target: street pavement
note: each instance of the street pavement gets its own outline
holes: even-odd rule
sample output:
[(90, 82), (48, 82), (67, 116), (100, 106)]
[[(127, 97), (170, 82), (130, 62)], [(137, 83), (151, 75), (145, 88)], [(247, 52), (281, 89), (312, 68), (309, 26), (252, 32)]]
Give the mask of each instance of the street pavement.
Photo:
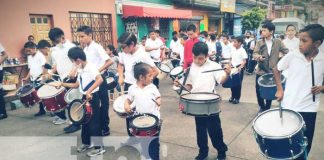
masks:
[[(32, 116), (38, 111), (38, 105), (31, 108), (20, 108), (16, 110), (8, 111), (9, 118), (0, 121), (0, 148), (1, 160), (17, 160), (24, 159), (37, 160), (50, 159), (85, 160), (91, 159), (83, 153), (76, 153), (76, 146), (81, 143), (80, 137), (81, 131), (70, 134), (65, 134), (62, 129), (69, 124), (59, 125), (52, 124), (53, 117), (47, 115), (36, 118)], [(228, 145), (227, 160), (261, 160), (265, 159), (259, 152), (259, 148), (253, 135), (252, 124), (253, 120), (256, 116), (259, 109), (257, 104), (255, 92), (255, 75), (245, 75), (243, 83), (241, 103), (235, 105), (228, 102), (230, 95), (230, 89), (226, 89), (219, 86), (216, 89), (222, 97), (220, 114), (225, 142)], [(170, 78), (161, 81), (160, 90), (162, 96), (161, 117), (163, 120), (162, 130), (160, 136), (160, 155), (161, 159), (170, 160), (185, 160), (193, 159), (198, 153), (198, 148), (196, 144), (196, 138), (194, 117), (182, 114), (178, 108), (179, 96), (172, 89), (172, 83)], [(113, 160), (140, 159), (138, 144), (123, 147), (120, 143), (127, 139), (125, 120), (121, 118), (112, 110), (112, 101), (110, 104), (110, 121), (111, 135), (104, 138), (107, 152), (103, 155), (92, 159), (111, 159)], [(316, 129), (312, 147), (309, 157), (310, 160), (322, 160), (321, 153), (324, 153), (324, 146), (322, 149), (322, 145), (324, 138), (324, 94), (320, 94), (322, 103), (318, 112), (317, 117)], [(208, 160), (216, 159), (217, 153), (209, 139), (209, 153)], [(274, 102), (272, 108), (278, 107), (278, 103)]]

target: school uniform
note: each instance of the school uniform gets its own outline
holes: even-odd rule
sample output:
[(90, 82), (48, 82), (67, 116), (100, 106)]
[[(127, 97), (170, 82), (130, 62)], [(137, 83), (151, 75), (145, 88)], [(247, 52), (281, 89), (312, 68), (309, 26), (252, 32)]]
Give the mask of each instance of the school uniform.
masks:
[(256, 62), (253, 58), (253, 51), (256, 44), (256, 40), (254, 39), (250, 41), (247, 45), (248, 60), (247, 65), (247, 71), (250, 75), (251, 74), (253, 73), (255, 68)]
[[(154, 50), (152, 50), (148, 52), (154, 63), (157, 65), (160, 63), (161, 51), (160, 47), (164, 45), (164, 44), (160, 38), (155, 38), (157, 39), (153, 40), (150, 38), (146, 40), (145, 46), (148, 47), (153, 48), (158, 47), (158, 49)], [(153, 84), (157, 86), (159, 89), (159, 80), (156, 76), (153, 80)]]
[(294, 37), (291, 39), (287, 38), (282, 41), (285, 46), (285, 47), (289, 49), (289, 52), (298, 53), (299, 51), (299, 42), (300, 42), (298, 38)]
[[(244, 48), (242, 47), (241, 47), (238, 49), (237, 49), (233, 47), (231, 57), (232, 57), (231, 62), (232, 66), (238, 66), (242, 64), (242, 62), (248, 58), (248, 56)], [(240, 72), (239, 71), (241, 82), (240, 80), (240, 85), (231, 87), (232, 97), (233, 98), (236, 100), (240, 100), (241, 95), (241, 91), (242, 85), (244, 74), (244, 68), (246, 67), (243, 67)]]
[[(0, 116), (4, 117), (8, 117), (7, 116), (5, 105), (4, 96), (5, 93), (4, 93), (2, 84), (3, 80), (3, 67), (1, 63), (0, 64)], [(0, 42), (0, 57), (2, 56), (2, 52), (6, 51), (5, 50), (5, 49), (1, 44)]]
[[(313, 100), (313, 94), (311, 93), (312, 81), (312, 77), (311, 62), (306, 60), (305, 56), (299, 52), (295, 53), (291, 52), (282, 58), (279, 62), (277, 66), (279, 71), (286, 71), (289, 75), (286, 80), (284, 95), (283, 99), (281, 104), (283, 108), (290, 109), (300, 113), (304, 119), (306, 126), (306, 130), (304, 133), (308, 140), (307, 152), (310, 152), (311, 147), (313, 138), (316, 121), (317, 112), (320, 104), (320, 94), (315, 95), (315, 103)], [(314, 67), (314, 74), (315, 86), (322, 86), (324, 75), (324, 58), (323, 53), (319, 52), (317, 56), (313, 59)]]
[(264, 111), (270, 109), (272, 101), (261, 98), (259, 88), (258, 80), (262, 75), (267, 73), (271, 73), (273, 68), (276, 66), (279, 60), (279, 53), (287, 54), (289, 50), (287, 49), (279, 39), (275, 39), (273, 38), (270, 40), (262, 39), (257, 42), (253, 53), (253, 57), (256, 58), (256, 56), (260, 55), (266, 58), (265, 59), (265, 60), (258, 62), (257, 61), (258, 67), (256, 67), (256, 79), (255, 83), (256, 87), (256, 92), (259, 108), (260, 106), (260, 111)]
[[(99, 91), (99, 87), (98, 87), (92, 91), (92, 100), (88, 101), (91, 105), (92, 109), (92, 116), (89, 122), (85, 124), (82, 125), (81, 134), (81, 136), (82, 144), (89, 145), (91, 144), (91, 137), (97, 137), (102, 135), (101, 131), (100, 118), (100, 108)], [(78, 69), (78, 75), (77, 80), (79, 83), (79, 89), (80, 91), (83, 95), (83, 99), (85, 99), (87, 90), (92, 86), (96, 79), (96, 76), (100, 75), (99, 71), (98, 70), (95, 65), (89, 62), (87, 62), (83, 69)], [(94, 144), (96, 149), (100, 148), (104, 144), (100, 141)]]
[[(208, 133), (212, 143), (215, 148), (217, 149), (218, 153), (225, 153), (227, 150), (227, 146), (223, 140), (223, 134), (219, 114), (209, 115), (211, 116), (202, 117), (196, 116), (195, 119), (197, 139), (197, 143), (199, 148), (199, 154), (208, 154), (208, 149), (209, 151), (208, 144), (207, 133)], [(206, 73), (202, 73), (203, 71), (215, 69), (221, 69), (220, 65), (207, 59), (207, 60), (201, 67), (193, 63), (191, 66), (186, 85), (187, 84), (192, 85), (191, 93), (200, 92), (216, 93), (215, 86), (217, 81), (219, 84), (223, 76), (225, 76), (225, 72), (223, 71)]]
[(225, 59), (231, 59), (232, 56), (231, 56), (233, 48), (232, 44), (228, 43), (228, 44), (221, 43), (222, 48), (222, 52), (221, 55), (222, 53), (222, 58)]
[[(100, 107), (100, 116), (101, 121), (100, 122), (103, 134), (105, 133), (105, 134), (110, 132), (109, 125), (110, 120), (109, 117), (109, 99), (107, 89), (107, 81), (105, 80), (101, 83), (99, 87)], [(94, 41), (92, 41), (89, 45), (84, 48), (84, 51), (86, 55), (87, 61), (95, 65), (95, 67), (97, 70), (103, 66), (110, 58), (102, 46)], [(105, 79), (105, 78), (102, 74), (102, 78)]]
[[(161, 95), (155, 85), (151, 84), (148, 85), (143, 88), (141, 88), (135, 83), (129, 87), (128, 94), (127, 98), (136, 105), (136, 112), (143, 114), (143, 113), (147, 113), (152, 114), (158, 117), (159, 121), (160, 119), (160, 113), (159, 108), (156, 104), (152, 99), (156, 99), (160, 97), (161, 97)], [(159, 158), (159, 148), (160, 150), (159, 136), (160, 130), (159, 132), (151, 142), (149, 146), (149, 154), (151, 159), (158, 160)], [(129, 127), (129, 119), (127, 118), (128, 123), (127, 127), (127, 131)]]

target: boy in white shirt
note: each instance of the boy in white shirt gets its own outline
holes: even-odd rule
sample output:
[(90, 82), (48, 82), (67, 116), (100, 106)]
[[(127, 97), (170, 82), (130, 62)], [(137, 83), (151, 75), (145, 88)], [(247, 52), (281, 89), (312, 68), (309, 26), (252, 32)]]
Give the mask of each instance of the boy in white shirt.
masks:
[(6, 111), (5, 105), (4, 96), (5, 95), (2, 87), (3, 75), (3, 70), (2, 63), (6, 60), (8, 56), (5, 51), (4, 47), (3, 47), (0, 42), (0, 120), (3, 119), (7, 118), (8, 117)]
[[(307, 138), (308, 146), (307, 144), (306, 155), (310, 152), (315, 128), (317, 112), (318, 108), (320, 104), (320, 92), (324, 90), (324, 86), (322, 84), (324, 76), (324, 53), (319, 51), (318, 49), (323, 42), (324, 36), (324, 27), (318, 24), (312, 24), (307, 26), (300, 31), (300, 37), (299, 52), (296, 53), (292, 52), (289, 53), (281, 59), (274, 70), (274, 74), (277, 86), (277, 91), (276, 96), (278, 101), (281, 101), (282, 108), (290, 109), (300, 113), (305, 121), (306, 126), (306, 130), (304, 134)], [(285, 86), (285, 92), (283, 89), (280, 78), (280, 71), (287, 71), (289, 75), (287, 78)], [(298, 160), (308, 159), (304, 155), (300, 157), (299, 156)], [(314, 83), (312, 84), (313, 79)]]
[[(91, 137), (99, 137), (103, 134), (101, 133), (100, 116), (100, 108), (99, 91), (99, 87), (103, 80), (101, 75), (95, 65), (87, 61), (86, 55), (82, 49), (78, 47), (73, 47), (68, 52), (69, 61), (70, 60), (76, 65), (78, 70), (78, 75), (76, 83), (68, 83), (60, 82), (56, 85), (59, 87), (63, 86), (69, 88), (78, 88), (83, 95), (82, 100), (89, 100), (92, 110), (92, 117), (88, 123), (82, 125), (81, 135), (82, 145), (77, 148), (77, 152), (83, 152), (89, 149), (94, 146), (93, 150), (87, 153), (88, 156), (91, 157), (103, 154), (105, 151), (103, 144), (102, 139), (91, 143)], [(93, 144), (93, 146), (90, 145)]]
[[(201, 72), (208, 70), (218, 69), (222, 68), (218, 63), (208, 60), (208, 47), (206, 43), (202, 42), (198, 42), (194, 44), (193, 49), (194, 58), (193, 63), (190, 68), (188, 78), (185, 87), (193, 93), (197, 92), (201, 92), (214, 93), (215, 89), (216, 81), (221, 84), (225, 82), (228, 78), (231, 71), (229, 64), (225, 66), (225, 72), (223, 71), (204, 73)], [(215, 114), (206, 117), (202, 117), (196, 116), (195, 118), (197, 138), (197, 142), (199, 149), (199, 153), (197, 157), (194, 158), (197, 160), (201, 160), (205, 159), (208, 155), (208, 142), (207, 131), (214, 147), (217, 149), (218, 153), (217, 160), (225, 160), (226, 158), (227, 145), (223, 142), (223, 134), (219, 114)], [(179, 88), (179, 81), (175, 80), (174, 84)]]
[[(131, 85), (128, 92), (128, 96), (124, 106), (127, 113), (131, 113), (133, 111), (132, 110), (130, 106), (134, 101), (134, 103), (136, 107), (136, 112), (140, 113), (141, 114), (147, 113), (155, 115), (159, 120), (160, 118), (161, 95), (159, 92), (156, 86), (152, 84), (153, 76), (153, 71), (151, 67), (147, 64), (141, 62), (141, 63), (136, 64), (134, 67), (134, 75), (137, 81), (135, 84)], [(160, 130), (152, 141), (149, 148), (149, 154), (151, 158), (155, 160), (159, 159), (159, 136)]]
[[(25, 54), (26, 52), (28, 56), (27, 58), (29, 71), (26, 77), (21, 80), (23, 81), (27, 81), (30, 79), (32, 83), (36, 90), (37, 90), (42, 86), (38, 83), (42, 83), (39, 81), (40, 82), (35, 81), (37, 80), (43, 75), (47, 74), (47, 70), (44, 67), (45, 63), (46, 65), (46, 60), (44, 55), (39, 51), (37, 51), (36, 46), (36, 44), (32, 42), (26, 42), (24, 46)], [(40, 116), (45, 114), (44, 106), (42, 102), (40, 102), (39, 107), (39, 112), (34, 115), (35, 116)]]
[(235, 37), (233, 40), (233, 46), (234, 46), (232, 50), (231, 57), (232, 57), (231, 62), (232, 66), (236, 67), (239, 66), (237, 69), (238, 69), (239, 73), (236, 74), (240, 74), (240, 85), (231, 87), (232, 96), (230, 97), (229, 102), (233, 103), (234, 104), (238, 104), (241, 96), (241, 91), (244, 74), (244, 69), (246, 64), (246, 60), (248, 57), (248, 56), (244, 48), (242, 47), (243, 39), (242, 37)]
[(283, 41), (283, 43), (285, 46), (285, 47), (289, 49), (289, 52), (298, 53), (299, 49), (299, 40), (296, 36), (296, 27), (294, 25), (290, 24), (288, 26), (287, 24), (286, 31), (286, 37)]

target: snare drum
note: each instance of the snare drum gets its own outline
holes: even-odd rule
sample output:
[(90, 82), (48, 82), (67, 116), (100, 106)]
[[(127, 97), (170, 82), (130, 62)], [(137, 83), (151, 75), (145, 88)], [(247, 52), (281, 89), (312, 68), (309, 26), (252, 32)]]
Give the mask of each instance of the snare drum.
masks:
[(179, 67), (175, 67), (175, 68), (171, 70), (170, 75), (170, 77), (173, 79), (177, 79), (175, 78), (181, 79), (182, 78), (184, 74), (184, 70), (182, 66), (177, 66)]
[[(113, 105), (113, 109), (117, 114), (119, 116), (122, 118), (126, 118), (128, 115), (125, 110), (124, 107), (125, 102), (127, 98), (127, 95), (122, 95), (120, 96), (114, 101)], [(134, 108), (133, 104), (131, 104), (131, 108)]]
[(111, 90), (115, 88), (116, 88), (116, 87), (118, 84), (118, 74), (114, 73), (115, 72), (108, 71), (106, 76), (105, 77), (107, 84), (107, 90)]
[(79, 88), (73, 88), (69, 89), (66, 93), (64, 97), (65, 102), (69, 104), (74, 100), (78, 99), (82, 99), (83, 94), (79, 91)]
[(85, 103), (87, 104), (82, 105), (83, 103), (84, 102), (80, 99), (76, 99), (71, 102), (68, 108), (68, 114), (71, 121), (76, 124), (84, 124), (88, 123), (91, 119), (93, 113), (92, 108), (89, 102)]
[(140, 115), (135, 115), (131, 117), (130, 116), (129, 124), (129, 128), (128, 128), (131, 134), (135, 136), (154, 136), (158, 134), (159, 132), (159, 118), (152, 114), (138, 114)]
[[(59, 112), (64, 109), (66, 108), (67, 104), (64, 99), (65, 92), (65, 88), (64, 87), (60, 87), (58, 90), (56, 87), (48, 85), (43, 85), (37, 92), (37, 94), (42, 101), (45, 107), (43, 108), (48, 112)], [(50, 82), (49, 84), (51, 84)]]
[(27, 84), (19, 88), (16, 94), (20, 99), (20, 101), (26, 106), (24, 107), (29, 107), (34, 105), (35, 104), (40, 102), (40, 98), (37, 96), (37, 92), (33, 86), (32, 84)]
[(215, 114), (218, 114), (220, 111), (220, 101), (221, 99), (220, 95), (212, 93), (188, 93), (180, 96), (180, 100), (179, 107), (181, 111), (185, 114), (195, 116), (207, 116)]
[(303, 133), (305, 126), (302, 116), (298, 113), (294, 111), (287, 109), (282, 109), (282, 120), (279, 113), (281, 111), (277, 108), (278, 109), (274, 109), (268, 110), (262, 113), (255, 118), (252, 125), (256, 141), (258, 143), (262, 155), (269, 159), (295, 159), (303, 154), (304, 150), (307, 145), (307, 139)]
[(159, 71), (159, 75), (158, 73), (157, 78), (161, 80), (167, 77), (167, 75), (170, 73), (171, 69), (170, 68), (167, 64), (161, 63), (158, 65)]
[[(260, 77), (259, 78), (257, 83), (259, 84), (259, 88), (260, 94), (261, 97), (267, 100), (274, 100), (276, 99), (275, 95), (277, 91), (277, 87), (275, 81), (275, 79), (273, 73), (267, 73), (269, 74), (265, 74)], [(281, 82), (284, 89), (286, 79), (282, 74), (281, 78)]]

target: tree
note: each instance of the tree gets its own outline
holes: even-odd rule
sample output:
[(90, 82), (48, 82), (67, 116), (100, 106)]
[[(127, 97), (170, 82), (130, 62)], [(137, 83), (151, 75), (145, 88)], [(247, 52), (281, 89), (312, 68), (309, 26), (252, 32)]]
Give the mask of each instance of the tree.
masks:
[(242, 16), (243, 18), (241, 23), (242, 23), (243, 30), (254, 30), (258, 28), (261, 22), (265, 19), (266, 13), (267, 12), (266, 9), (262, 9), (257, 7), (255, 7), (250, 10), (243, 12)]

